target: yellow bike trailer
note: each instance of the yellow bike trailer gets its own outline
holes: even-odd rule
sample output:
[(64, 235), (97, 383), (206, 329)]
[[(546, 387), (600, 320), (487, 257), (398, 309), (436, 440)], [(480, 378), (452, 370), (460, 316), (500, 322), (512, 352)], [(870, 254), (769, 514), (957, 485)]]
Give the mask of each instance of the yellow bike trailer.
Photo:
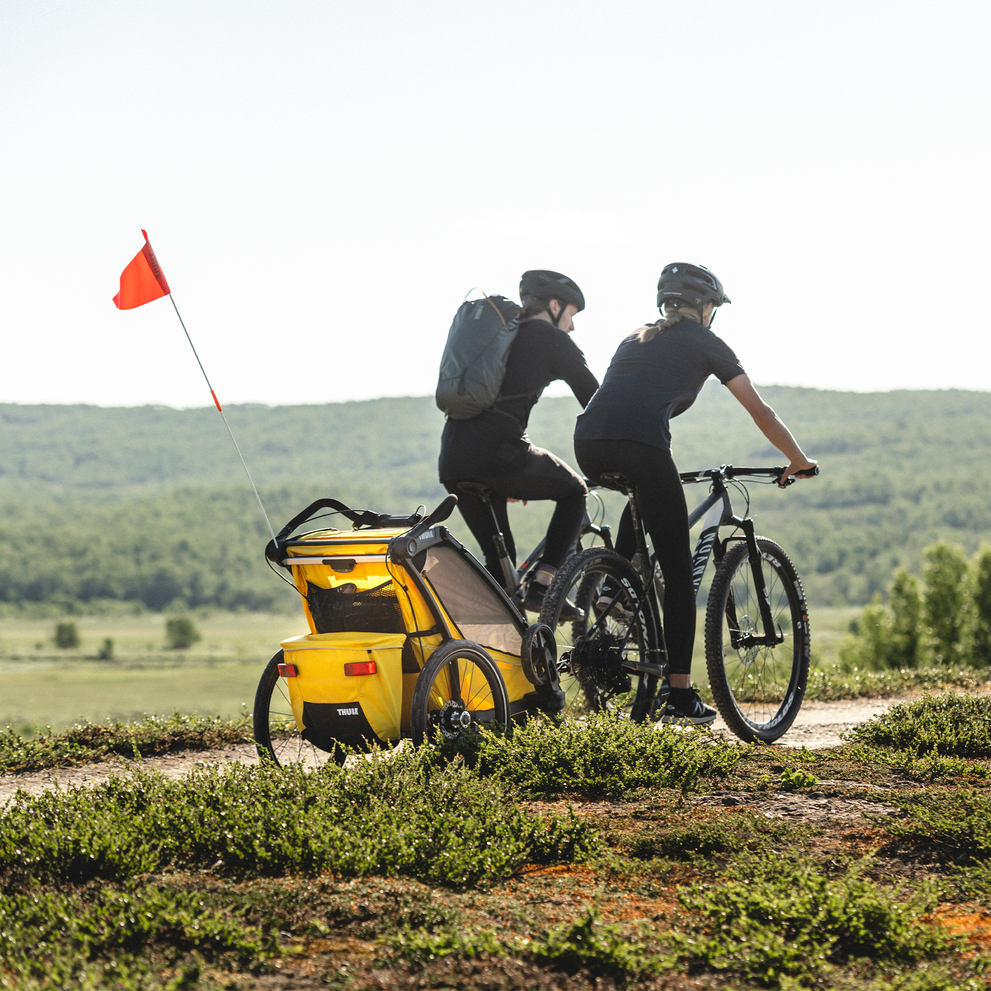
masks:
[[(269, 562), (288, 571), (302, 599), (310, 633), (286, 640), (263, 672), (254, 705), (254, 736), (260, 756), (281, 764), (303, 762), (314, 766), (328, 759), (342, 760), (348, 751), (390, 746), (408, 737), (417, 745), (426, 739), (452, 738), (491, 726), (504, 726), (533, 712), (555, 710), (558, 684), (554, 638), (548, 626), (529, 624), (486, 570), (441, 523), (453, 512), (457, 499), (452, 494), (429, 516), (394, 517), (350, 508), (333, 499), (319, 499), (291, 520), (265, 549)], [(291, 535), (327, 510), (350, 521), (351, 530), (328, 528)]]

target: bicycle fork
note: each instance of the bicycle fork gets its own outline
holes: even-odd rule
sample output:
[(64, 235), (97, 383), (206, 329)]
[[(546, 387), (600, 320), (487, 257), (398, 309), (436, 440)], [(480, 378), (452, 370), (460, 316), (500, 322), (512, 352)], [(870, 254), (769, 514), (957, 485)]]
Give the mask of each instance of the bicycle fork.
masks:
[[(740, 629), (735, 600), (731, 592), (727, 608), (728, 618), (734, 648), (749, 648), (759, 646), (775, 646), (784, 642), (784, 635), (775, 627), (763, 569), (763, 559), (756, 540), (754, 521), (749, 517), (743, 518), (731, 513), (727, 494), (724, 485), (715, 486), (709, 497), (690, 517), (690, 524), (694, 523), (702, 512), (706, 513), (702, 530), (693, 557), (693, 575), (694, 591), (697, 596), (709, 557), (721, 526), (730, 526), (742, 530), (748, 549), (748, 554), (763, 632), (762, 636), (744, 632)], [(716, 567), (724, 556), (716, 544)]]
[(780, 628), (775, 628), (770, 601), (763, 569), (763, 558), (757, 543), (753, 519), (734, 516), (729, 520), (729, 524), (742, 529), (748, 549), (750, 565), (764, 634), (760, 636), (740, 630), (736, 614), (736, 603), (731, 598), (733, 616), (729, 617), (731, 629), (739, 631), (733, 635), (733, 647), (746, 649), (759, 646), (776, 646), (784, 642), (784, 636)]

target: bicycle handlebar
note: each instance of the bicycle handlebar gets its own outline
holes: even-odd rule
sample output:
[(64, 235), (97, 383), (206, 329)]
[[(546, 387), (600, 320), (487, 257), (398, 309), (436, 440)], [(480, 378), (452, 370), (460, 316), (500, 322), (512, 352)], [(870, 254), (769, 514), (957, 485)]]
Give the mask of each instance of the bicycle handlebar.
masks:
[[(754, 477), (766, 476), (776, 478), (779, 482), (787, 466), (760, 467), (738, 467), (730, 465), (723, 465), (718, 468), (692, 472), (679, 473), (682, 483), (697, 483), (707, 481), (717, 477), (727, 479), (749, 476)], [(796, 477), (813, 477), (821, 473), (817, 464), (811, 468), (800, 471), (786, 480), (783, 485), (790, 485), (794, 483)]]

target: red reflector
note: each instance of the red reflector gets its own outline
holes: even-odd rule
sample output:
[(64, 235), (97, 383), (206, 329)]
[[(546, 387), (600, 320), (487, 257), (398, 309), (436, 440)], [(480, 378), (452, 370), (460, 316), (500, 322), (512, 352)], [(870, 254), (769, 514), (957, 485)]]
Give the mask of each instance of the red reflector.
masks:
[(280, 676), (286, 678), (296, 677), (298, 673), (295, 665), (291, 664), (278, 664), (278, 671)]
[(352, 676), (371, 675), (377, 672), (376, 662), (372, 661), (358, 662), (346, 663), (344, 666), (344, 672), (345, 676)]

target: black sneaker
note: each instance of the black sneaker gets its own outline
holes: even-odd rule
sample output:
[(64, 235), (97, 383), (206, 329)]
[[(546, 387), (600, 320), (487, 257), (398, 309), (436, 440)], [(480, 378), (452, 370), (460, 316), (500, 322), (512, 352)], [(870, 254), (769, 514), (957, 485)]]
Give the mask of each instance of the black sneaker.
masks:
[[(548, 586), (539, 583), (535, 581), (531, 581), (528, 587), (523, 606), (526, 611), (539, 613), (543, 606)], [(566, 599), (560, 611), (559, 622), (574, 622), (584, 620), (585, 616), (584, 611), (580, 609), (570, 600)]]
[(695, 725), (704, 725), (713, 722), (717, 716), (716, 710), (703, 703), (695, 689), (671, 689), (666, 705), (661, 710), (660, 721), (666, 723), (689, 723)]
[(619, 588), (614, 585), (609, 580), (603, 583), (595, 606), (596, 612), (600, 615), (608, 610), (608, 615), (621, 622), (630, 622), (633, 618), (633, 613), (621, 596)]

